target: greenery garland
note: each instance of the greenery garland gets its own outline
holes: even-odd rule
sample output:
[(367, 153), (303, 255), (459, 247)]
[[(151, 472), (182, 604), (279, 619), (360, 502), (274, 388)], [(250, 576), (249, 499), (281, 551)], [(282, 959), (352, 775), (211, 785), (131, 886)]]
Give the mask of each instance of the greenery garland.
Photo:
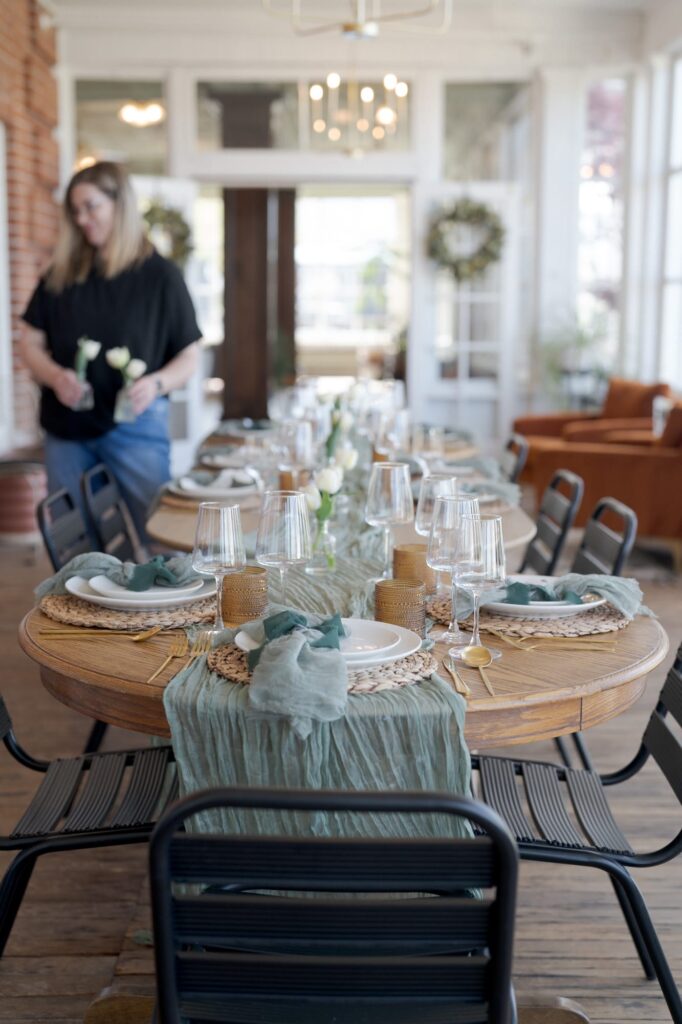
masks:
[[(458, 282), (469, 281), (483, 274), (489, 266), (500, 259), (505, 235), (505, 230), (500, 217), (494, 210), (484, 204), (475, 202), (469, 199), (461, 199), (449, 210), (442, 213), (434, 219), (430, 227), (427, 239), (427, 254), (441, 266), (449, 269)], [(450, 237), (453, 226), (461, 224), (480, 228), (487, 233), (478, 249), (468, 256), (455, 255), (450, 246)]]
[(156, 227), (167, 236), (170, 244), (169, 258), (183, 269), (193, 249), (191, 241), (191, 229), (180, 212), (176, 209), (162, 205), (159, 201), (153, 201), (143, 215), (151, 235)]

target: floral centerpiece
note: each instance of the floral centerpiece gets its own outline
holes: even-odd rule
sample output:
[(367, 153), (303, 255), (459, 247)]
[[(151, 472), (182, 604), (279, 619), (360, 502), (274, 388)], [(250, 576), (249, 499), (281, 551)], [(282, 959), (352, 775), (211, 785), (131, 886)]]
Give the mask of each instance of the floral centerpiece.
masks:
[(101, 343), (85, 336), (78, 339), (74, 368), (77, 378), (81, 385), (81, 395), (75, 408), (78, 412), (94, 408), (94, 393), (91, 385), (87, 378), (87, 365), (96, 358), (101, 349)]
[(345, 470), (353, 469), (357, 463), (358, 452), (349, 446), (337, 450), (333, 461), (315, 474), (313, 480), (303, 489), (309, 509), (315, 514), (315, 529), (312, 547), (312, 557), (305, 570), (311, 574), (320, 574), (335, 570), (336, 565), (336, 539), (329, 529), (329, 520), (333, 513), (335, 498), (343, 484)]
[(118, 423), (125, 422), (132, 422), (137, 418), (131, 402), (129, 392), (130, 385), (146, 373), (147, 365), (145, 361), (135, 358), (131, 358), (131, 353), (127, 347), (115, 347), (108, 350), (104, 355), (109, 366), (120, 371), (123, 377), (124, 386), (117, 394), (113, 420)]

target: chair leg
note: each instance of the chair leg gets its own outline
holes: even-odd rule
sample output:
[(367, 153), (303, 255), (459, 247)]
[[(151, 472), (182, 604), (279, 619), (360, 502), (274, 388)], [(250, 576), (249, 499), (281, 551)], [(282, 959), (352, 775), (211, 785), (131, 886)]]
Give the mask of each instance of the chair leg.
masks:
[(594, 771), (593, 767), (588, 749), (581, 732), (571, 733), (573, 742), (581, 762), (585, 770), (590, 771)]
[(628, 902), (642, 940), (646, 946), (657, 978), (674, 1024), (682, 1024), (682, 998), (675, 982), (641, 892), (627, 870), (619, 865), (614, 863), (607, 869), (612, 878), (616, 877), (620, 885), (623, 896)]
[(21, 851), (12, 862), (7, 870), (0, 886), (0, 957), (2, 956), (37, 859), (37, 855), (35, 849)]
[(562, 761), (565, 766), (571, 768), (571, 762), (569, 752), (565, 741), (563, 737), (557, 736), (554, 741)]
[(84, 753), (94, 753), (99, 750), (103, 739), (108, 727), (107, 723), (96, 720), (93, 725), (84, 748)]
[(620, 880), (611, 874), (610, 879), (641, 962), (645, 974), (648, 980), (655, 980), (656, 972), (647, 948), (641, 934), (631, 906), (622, 888)]

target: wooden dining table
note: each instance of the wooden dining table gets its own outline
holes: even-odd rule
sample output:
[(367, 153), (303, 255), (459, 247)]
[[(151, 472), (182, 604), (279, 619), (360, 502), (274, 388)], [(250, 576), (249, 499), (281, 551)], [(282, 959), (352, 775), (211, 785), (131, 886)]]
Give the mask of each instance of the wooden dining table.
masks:
[[(550, 641), (533, 650), (518, 649), (503, 642), (502, 658), (486, 670), (495, 695), (489, 693), (478, 670), (463, 666), (459, 672), (472, 692), (467, 701), (465, 735), (470, 746), (481, 749), (532, 742), (591, 728), (620, 714), (634, 703), (644, 691), (647, 675), (667, 656), (668, 637), (656, 619), (639, 615), (624, 628), (613, 633), (613, 650), (566, 650)], [(138, 643), (128, 636), (93, 632), (61, 638), (49, 636), (57, 624), (37, 608), (25, 615), (19, 630), (19, 642), (24, 652), (39, 666), (42, 683), (57, 700), (86, 715), (134, 731), (166, 737), (170, 734), (163, 703), (163, 690), (184, 662), (173, 660), (152, 682), (147, 681), (169, 653), (175, 632), (164, 632)], [(441, 676), (451, 679), (442, 664), (448, 648), (437, 642), (433, 650)], [(371, 694), (356, 699), (371, 700)]]

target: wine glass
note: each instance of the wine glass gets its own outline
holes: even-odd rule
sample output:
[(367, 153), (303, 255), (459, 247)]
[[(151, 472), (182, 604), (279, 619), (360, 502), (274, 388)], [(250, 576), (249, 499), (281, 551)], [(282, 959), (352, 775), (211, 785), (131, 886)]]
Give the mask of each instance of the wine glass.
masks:
[(479, 511), (478, 497), (472, 496), (446, 496), (436, 496), (434, 503), (432, 522), (427, 551), (427, 562), (434, 570), (449, 572), (452, 578), (451, 589), (451, 620), (447, 629), (438, 639), (459, 647), (466, 647), (467, 639), (457, 624), (456, 599), (459, 525), (463, 516), (476, 516)]
[(288, 568), (293, 565), (301, 565), (310, 560), (312, 552), (308, 510), (304, 493), (296, 491), (268, 491), (264, 496), (257, 532), (255, 556), (258, 563), (264, 566), (278, 568), (280, 573), (281, 585), (281, 602), (286, 603), (286, 588)]
[[(435, 500), (439, 496), (457, 496), (457, 478), (451, 473), (446, 472), (440, 473), (426, 473), (422, 476), (415, 516), (415, 530), (419, 535), (429, 537), (431, 530)], [(437, 591), (441, 589), (440, 584), (436, 584)], [(441, 575), (437, 573), (437, 579), (441, 580)]]
[(216, 618), (213, 628), (207, 632), (218, 633), (224, 629), (222, 614), (222, 582), (225, 575), (242, 569), (246, 563), (245, 551), (242, 531), (239, 505), (229, 505), (219, 502), (203, 502), (199, 505), (192, 561), (192, 567), (201, 575), (213, 576), (216, 581)]
[[(473, 629), (471, 639), (467, 647), (449, 652), (455, 658), (469, 664), (467, 652), (473, 653), (473, 649), (482, 647), (479, 632), (479, 616), (481, 595), (504, 585), (506, 570), (501, 516), (483, 515), (475, 516), (465, 515), (461, 518), (458, 533), (457, 576), (458, 586), (472, 594), (474, 605)], [(501, 656), (501, 652), (497, 649), (485, 647), (491, 661)]]
[(379, 462), (372, 465), (365, 508), (365, 521), (370, 525), (384, 527), (384, 568), (381, 578), (391, 578), (391, 525), (410, 523), (414, 517), (414, 508), (408, 464), (399, 462)]

